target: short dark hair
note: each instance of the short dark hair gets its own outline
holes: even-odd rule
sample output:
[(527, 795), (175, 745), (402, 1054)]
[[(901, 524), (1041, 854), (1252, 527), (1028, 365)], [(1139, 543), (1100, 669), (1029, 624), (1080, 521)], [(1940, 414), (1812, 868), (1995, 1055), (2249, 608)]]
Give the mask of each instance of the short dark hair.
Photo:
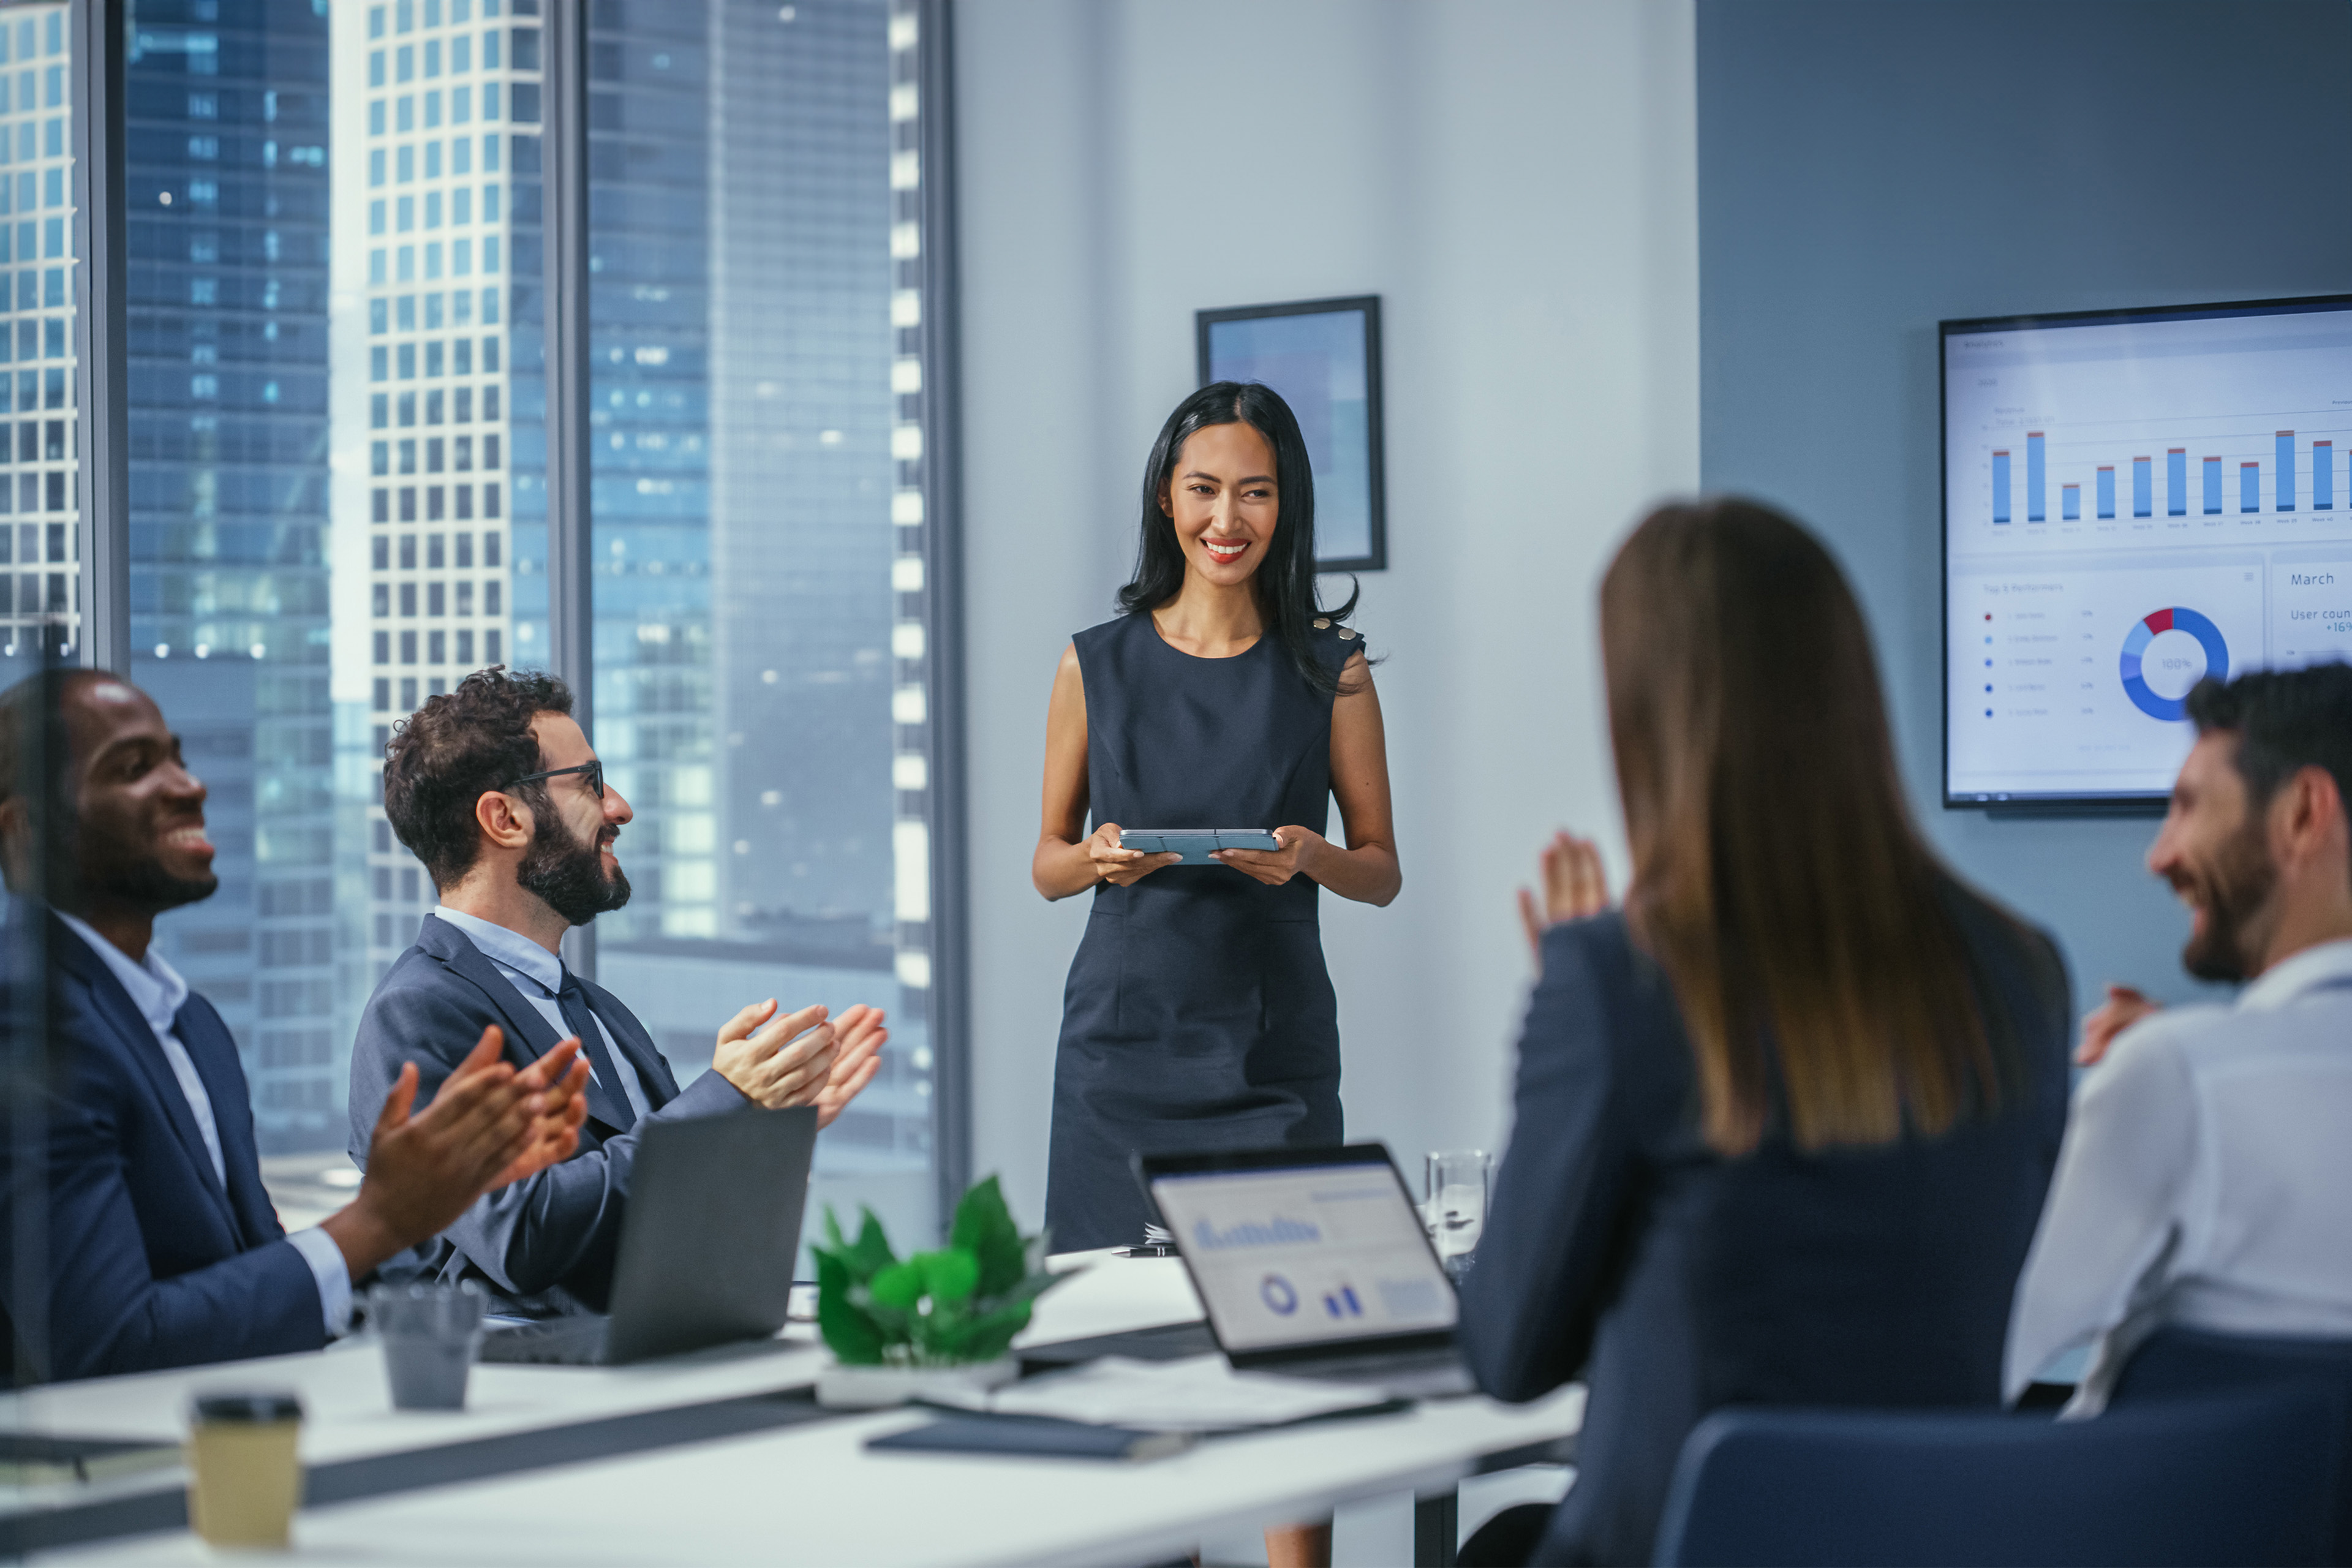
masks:
[[(466, 677), (453, 692), (430, 698), (421, 709), (396, 727), (386, 749), (383, 801), (394, 835), (425, 866), (436, 888), (446, 888), (463, 878), (479, 857), (481, 840), (474, 809), (480, 795), (540, 769), (542, 751), (530, 725), (540, 713), (571, 714), (574, 700), (562, 679), (542, 672), (513, 673), (494, 666)], [(544, 791), (537, 791), (534, 806), (545, 805)]]
[(2286, 670), (2256, 670), (2224, 683), (2210, 679), (2200, 681), (2188, 696), (2187, 709), (2200, 735), (2219, 731), (2238, 736), (2236, 764), (2248, 787), (2252, 805), (2264, 807), (2279, 786), (2305, 766), (2316, 766), (2330, 774), (2347, 812), (2352, 812), (2352, 664), (2331, 662)]
[[(109, 672), (87, 668), (49, 666), (32, 673), (0, 692), (0, 802), (5, 802), (39, 783), (44, 786), (33, 792), (37, 798), (47, 794), (69, 808), (73, 798), (68, 783), (71, 759), (62, 717), (66, 698), (77, 685), (101, 679), (121, 679)], [(23, 775), (32, 760), (46, 752), (50, 776), (43, 782)], [(36, 721), (44, 727), (39, 734), (31, 733)]]

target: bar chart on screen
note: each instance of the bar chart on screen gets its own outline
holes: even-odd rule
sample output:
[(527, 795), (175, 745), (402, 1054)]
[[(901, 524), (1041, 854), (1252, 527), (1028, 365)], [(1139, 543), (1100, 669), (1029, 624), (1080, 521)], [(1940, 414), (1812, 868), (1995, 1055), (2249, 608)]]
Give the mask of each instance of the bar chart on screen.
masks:
[(2339, 457), (2352, 443), (2352, 300), (1944, 326), (1944, 478), (1948, 799), (2160, 798), (2194, 738), (2186, 697), (2199, 679), (2352, 656), (2352, 474)]

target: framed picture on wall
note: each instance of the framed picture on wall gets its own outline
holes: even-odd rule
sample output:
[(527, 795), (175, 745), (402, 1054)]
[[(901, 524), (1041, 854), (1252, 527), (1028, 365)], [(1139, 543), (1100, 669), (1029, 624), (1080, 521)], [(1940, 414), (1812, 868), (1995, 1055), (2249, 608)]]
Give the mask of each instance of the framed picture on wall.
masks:
[(1375, 571), (1386, 569), (1379, 297), (1366, 296), (1201, 310), (1196, 313), (1198, 371), (1202, 385), (1222, 380), (1262, 382), (1281, 395), (1297, 418), (1308, 451), (1314, 478), (1318, 566), (1322, 571)]

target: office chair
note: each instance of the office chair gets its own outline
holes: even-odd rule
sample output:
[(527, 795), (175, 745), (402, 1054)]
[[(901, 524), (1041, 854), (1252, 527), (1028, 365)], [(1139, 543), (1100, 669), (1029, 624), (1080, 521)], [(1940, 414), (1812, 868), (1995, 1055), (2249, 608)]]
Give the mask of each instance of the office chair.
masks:
[(2084, 1421), (2061, 1422), (2007, 1415), (1741, 1409), (1719, 1411), (1696, 1427), (1682, 1451), (1658, 1540), (1656, 1563), (1680, 1568), (1867, 1564), (1917, 1568), (1932, 1564), (2317, 1564), (2325, 1562), (2337, 1472), (2336, 1409), (2324, 1395), (2271, 1391), (2258, 1395), (2163, 1401)]
[(2157, 1331), (2131, 1355), (2110, 1398), (2110, 1408), (2138, 1408), (2152, 1400), (2262, 1391), (2282, 1386), (2328, 1393), (2336, 1401), (2338, 1468), (2329, 1562), (2352, 1565), (2352, 1339), (2287, 1338), (2228, 1334), (2169, 1326)]

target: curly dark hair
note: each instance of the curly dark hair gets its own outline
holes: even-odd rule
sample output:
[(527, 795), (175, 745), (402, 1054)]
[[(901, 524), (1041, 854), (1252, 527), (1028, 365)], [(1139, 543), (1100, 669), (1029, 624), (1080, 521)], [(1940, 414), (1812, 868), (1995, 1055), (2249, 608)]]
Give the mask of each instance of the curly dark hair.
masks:
[(2207, 677), (2187, 697), (2187, 712), (2200, 735), (2218, 731), (2239, 736), (2236, 764), (2248, 787), (2251, 807), (2264, 808), (2280, 784), (2306, 766), (2318, 766), (2332, 776), (2347, 811), (2352, 811), (2352, 667), (2335, 661), (2290, 669), (2252, 671), (2223, 683)]
[[(562, 679), (542, 672), (511, 673), (496, 665), (466, 677), (453, 692), (430, 698), (421, 710), (395, 727), (385, 752), (383, 806), (397, 838), (424, 864), (436, 889), (446, 889), (462, 879), (479, 857), (481, 840), (474, 812), (479, 796), (541, 767), (541, 750), (530, 726), (540, 713), (571, 714), (573, 697)], [(533, 784), (523, 791), (535, 808), (545, 806), (544, 790)]]

